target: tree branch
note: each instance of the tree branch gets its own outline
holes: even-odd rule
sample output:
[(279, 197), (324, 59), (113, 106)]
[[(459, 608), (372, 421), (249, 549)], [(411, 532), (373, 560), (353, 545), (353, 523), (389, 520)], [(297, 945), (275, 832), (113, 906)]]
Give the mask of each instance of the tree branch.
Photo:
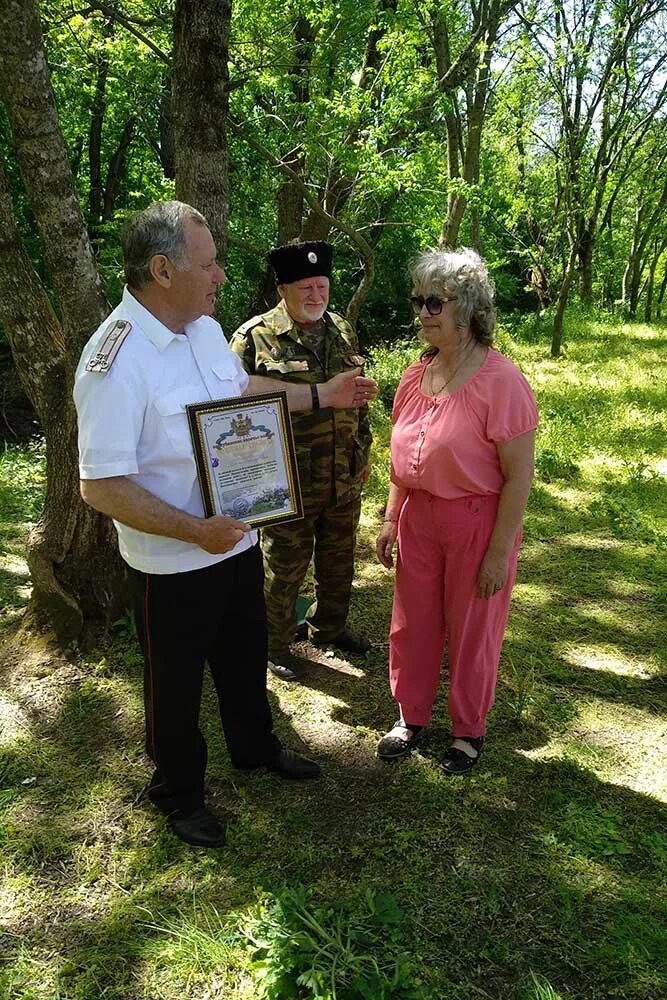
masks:
[(100, 0), (91, 0), (90, 7), (103, 13), (111, 19), (116, 21), (141, 42), (158, 56), (165, 64), (170, 65), (171, 61), (170, 56), (161, 49), (143, 32), (139, 30), (134, 22), (124, 15), (119, 13), (114, 7)]
[(327, 212), (305, 183), (299, 174), (256, 139), (253, 134), (254, 128), (250, 131), (228, 118), (228, 125), (231, 131), (258, 152), (266, 160), (289, 177), (300, 191), (313, 212), (332, 227), (347, 235), (358, 248), (365, 262), (371, 261), (374, 255), (371, 246), (358, 231)]

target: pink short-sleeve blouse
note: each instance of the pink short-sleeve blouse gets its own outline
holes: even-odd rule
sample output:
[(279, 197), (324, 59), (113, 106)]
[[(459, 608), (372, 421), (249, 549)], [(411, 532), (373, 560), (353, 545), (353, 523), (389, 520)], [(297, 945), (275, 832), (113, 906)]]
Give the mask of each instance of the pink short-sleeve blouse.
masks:
[(393, 430), (391, 440), (391, 477), (393, 482), (402, 487), (427, 491), (443, 499), (455, 499), (469, 495), (499, 494), (504, 484), (496, 444), (505, 442), (538, 427), (538, 411), (532, 391), (524, 376), (512, 362), (494, 349), (489, 349), (481, 368), (460, 388), (445, 397), (431, 397), (421, 390), (421, 381), (429, 359), (420, 360), (406, 369), (397, 390), (392, 411)]

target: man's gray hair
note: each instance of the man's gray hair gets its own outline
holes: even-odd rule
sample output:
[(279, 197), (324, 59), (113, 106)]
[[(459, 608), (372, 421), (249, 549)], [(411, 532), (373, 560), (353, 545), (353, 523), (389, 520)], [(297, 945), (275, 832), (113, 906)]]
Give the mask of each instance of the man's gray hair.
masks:
[(140, 289), (151, 281), (150, 262), (155, 255), (165, 255), (177, 269), (187, 269), (190, 263), (185, 240), (184, 225), (187, 220), (203, 226), (209, 225), (204, 216), (191, 206), (179, 201), (174, 200), (157, 202), (128, 219), (122, 231), (122, 242), (125, 278), (129, 288)]
[(443, 250), (429, 249), (419, 254), (410, 267), (414, 293), (426, 296), (433, 294), (446, 298), (457, 298), (455, 312), (457, 324), (463, 327), (469, 327), (477, 341), (487, 346), (491, 344), (496, 318), (494, 300), (494, 284), (482, 259), (473, 249), (461, 248), (457, 250)]

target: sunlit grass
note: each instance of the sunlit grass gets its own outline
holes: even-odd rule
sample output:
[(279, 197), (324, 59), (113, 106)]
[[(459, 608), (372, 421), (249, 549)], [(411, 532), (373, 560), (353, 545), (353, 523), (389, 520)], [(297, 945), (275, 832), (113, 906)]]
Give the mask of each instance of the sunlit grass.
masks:
[(575, 666), (591, 670), (609, 671), (622, 676), (633, 676), (645, 678), (651, 675), (648, 665), (645, 661), (630, 658), (626, 655), (621, 655), (612, 648), (585, 644), (574, 646), (564, 645), (559, 654), (568, 662)]

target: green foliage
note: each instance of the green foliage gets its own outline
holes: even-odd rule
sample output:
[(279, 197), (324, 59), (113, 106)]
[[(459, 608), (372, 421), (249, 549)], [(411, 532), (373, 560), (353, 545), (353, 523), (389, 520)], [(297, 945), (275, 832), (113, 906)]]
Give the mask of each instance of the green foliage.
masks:
[(378, 384), (378, 397), (387, 412), (391, 413), (394, 397), (401, 378), (407, 367), (418, 358), (423, 348), (414, 337), (412, 340), (393, 343), (390, 347), (382, 346), (371, 348), (369, 352), (370, 360), (369, 372)]
[(665, 517), (667, 505), (664, 501), (664, 477), (656, 468), (650, 456), (645, 454), (635, 458), (624, 458), (621, 464), (621, 472), (615, 479), (615, 485), (592, 499), (589, 506), (591, 513), (604, 522), (612, 535), (620, 539), (637, 539), (653, 545), (662, 550), (667, 549), (667, 522)]
[(556, 831), (547, 835), (547, 841), (566, 845), (569, 850), (579, 852), (586, 857), (601, 858), (626, 855), (634, 853), (622, 831), (623, 818), (612, 810), (598, 810), (594, 805), (571, 802), (566, 804)]
[[(230, 331), (261, 305), (259, 294), (265, 278), (265, 252), (278, 238), (277, 195), (287, 179), (249, 139), (279, 159), (298, 149), (299, 171), (306, 185), (336, 217), (376, 245), (375, 279), (360, 319), (366, 342), (403, 340), (412, 318), (406, 304), (408, 263), (417, 251), (438, 242), (450, 194), (464, 189), (469, 201), (458, 240), (463, 244), (474, 242), (473, 209), (479, 224), (479, 241), (494, 276), (500, 308), (530, 313), (539, 303), (530, 279), (538, 269), (544, 279), (543, 300), (553, 304), (567, 258), (568, 230), (563, 189), (562, 108), (554, 69), (568, 66), (565, 51), (553, 54), (554, 8), (527, 8), (518, 20), (510, 10), (503, 17), (491, 64), (491, 86), (481, 144), (480, 177), (471, 183), (448, 175), (446, 117), (455, 101), (457, 117), (465, 121), (471, 97), (463, 87), (447, 98), (436, 85), (439, 75), (428, 23), (444, 18), (451, 58), (456, 59), (469, 39), (474, 12), (470, 5), (355, 2), (313, 4), (310, 0), (241, 0), (233, 5), (230, 48), (230, 115), (244, 130), (230, 134), (230, 233), (234, 238), (227, 259), (230, 283), (220, 301), (220, 319)], [(132, 138), (122, 161), (113, 204), (103, 220), (90, 219), (94, 247), (111, 303), (121, 295), (119, 231), (124, 217), (152, 201), (173, 195), (173, 181), (166, 176), (168, 68), (144, 40), (97, 8), (75, 10), (60, 0), (43, 0), (41, 11), (47, 52), (63, 130), (84, 210), (90, 214), (91, 175), (88, 156), (92, 117), (102, 103), (101, 174), (105, 185), (126, 125), (133, 124)], [(637, 100), (623, 103), (622, 86), (634, 87), (655, 61), (651, 19), (629, 52), (626, 75), (612, 74), (607, 83), (606, 116), (627, 108), (601, 207), (611, 211), (596, 235), (593, 276), (595, 301), (607, 305), (619, 299), (625, 266), (641, 230), (633, 231), (633, 219), (647, 220), (658, 206), (660, 186), (651, 182), (656, 163), (662, 162), (664, 139), (658, 122), (639, 144), (626, 141), (651, 115), (655, 92), (649, 81)], [(167, 55), (170, 50), (172, 5), (133, 0), (123, 12), (141, 36)], [(43, 271), (39, 240), (11, 151), (10, 130), (0, 107), (0, 147), (7, 153), (9, 181), (22, 235), (39, 272)], [(328, 234), (337, 247), (333, 303), (343, 311), (360, 277), (360, 257), (353, 240), (335, 228)], [(595, 87), (617, 18), (614, 7), (602, 3), (600, 26), (588, 63), (584, 46), (575, 53), (585, 88)], [(578, 145), (574, 164), (582, 212), (595, 202), (595, 165), (600, 135), (592, 131)], [(638, 266), (643, 282), (651, 254), (658, 253), (655, 296), (665, 268), (662, 220)], [(298, 220), (305, 224), (311, 212), (304, 204)]]
[(10, 447), (6, 445), (0, 452), (0, 522), (17, 521), (26, 523), (35, 521), (40, 513), (44, 498), (46, 475), (45, 445), (43, 439), (37, 438), (22, 447)]
[(424, 995), (414, 984), (414, 973), (406, 951), (405, 917), (392, 895), (368, 889), (363, 895), (346, 904), (314, 904), (303, 885), (261, 898), (243, 929), (255, 957), (251, 967), (257, 982), (259, 995), (267, 1000), (286, 1000), (293, 997), (316, 1000), (417, 1000)]
[(592, 514), (604, 520), (615, 537), (628, 539), (632, 538), (654, 544), (661, 548), (667, 547), (667, 529), (659, 523), (654, 523), (652, 518), (646, 516), (631, 495), (629, 498), (609, 496), (604, 496), (591, 502), (589, 509)]
[(568, 479), (578, 472), (578, 465), (565, 455), (549, 448), (541, 447), (536, 452), (535, 465), (536, 471), (542, 480), (546, 482), (551, 482), (558, 479)]

